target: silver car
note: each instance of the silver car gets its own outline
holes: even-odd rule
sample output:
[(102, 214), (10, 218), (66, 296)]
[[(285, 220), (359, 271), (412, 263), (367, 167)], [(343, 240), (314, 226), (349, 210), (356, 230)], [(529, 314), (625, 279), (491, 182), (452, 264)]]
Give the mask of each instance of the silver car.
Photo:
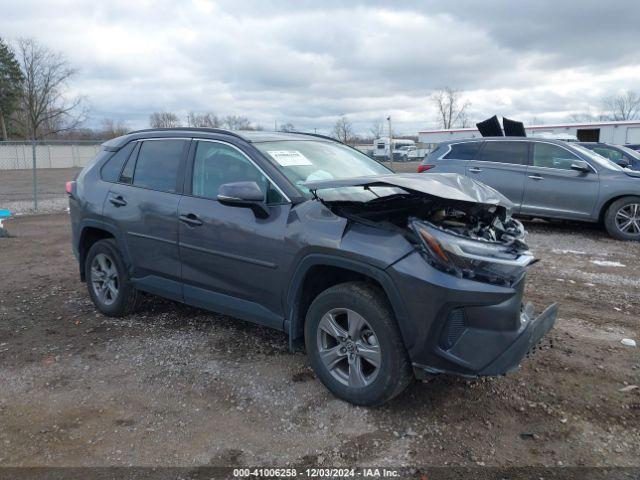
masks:
[(425, 158), (418, 168), (418, 172), (433, 173), (458, 173), (480, 181), (498, 190), (514, 203), (513, 214), (531, 217), (574, 220), (590, 222), (602, 222), (611, 236), (623, 240), (640, 240), (640, 172), (625, 169), (605, 158), (577, 144), (554, 140), (519, 137), (487, 137), (443, 142)]

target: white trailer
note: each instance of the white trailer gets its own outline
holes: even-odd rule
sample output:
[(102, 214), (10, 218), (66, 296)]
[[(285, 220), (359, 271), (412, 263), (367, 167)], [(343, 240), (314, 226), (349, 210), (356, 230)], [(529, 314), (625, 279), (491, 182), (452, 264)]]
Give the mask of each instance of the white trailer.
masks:
[[(390, 142), (389, 137), (382, 137), (375, 140), (373, 146), (373, 157), (379, 159), (389, 158), (389, 154)], [(402, 156), (406, 151), (400, 147), (415, 147), (416, 145), (415, 140), (405, 139), (396, 139), (391, 139), (392, 148), (394, 156)]]
[[(586, 142), (605, 142), (619, 145), (640, 143), (640, 121), (602, 121), (604, 122), (543, 125), (525, 127), (527, 135), (532, 137), (539, 136), (550, 138), (557, 138), (564, 137)], [(467, 138), (477, 138), (482, 136), (476, 128), (463, 128), (459, 129), (439, 130), (427, 130), (419, 132), (419, 142), (427, 144), (436, 144), (443, 141)]]

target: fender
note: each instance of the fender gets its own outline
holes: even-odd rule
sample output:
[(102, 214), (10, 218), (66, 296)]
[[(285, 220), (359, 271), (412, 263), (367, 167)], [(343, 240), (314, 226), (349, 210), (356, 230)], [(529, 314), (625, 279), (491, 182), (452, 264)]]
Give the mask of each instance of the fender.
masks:
[(596, 204), (594, 217), (596, 221), (603, 219), (606, 214), (608, 208), (610, 204), (619, 199), (623, 197), (629, 196), (633, 196), (637, 197), (640, 196), (640, 191), (624, 193), (621, 192), (627, 192), (625, 189), (624, 191), (620, 192), (616, 191), (615, 194), (600, 201)]
[(82, 219), (78, 226), (78, 231), (79, 233), (76, 248), (77, 249), (81, 280), (84, 280), (84, 257), (80, 257), (80, 245), (82, 244), (85, 233), (88, 228), (93, 228), (103, 230), (111, 234), (114, 238), (122, 257), (122, 260), (126, 268), (130, 271), (132, 265), (126, 242), (123, 237), (122, 233), (116, 228), (108, 223), (93, 219)]
[(388, 274), (383, 270), (366, 263), (336, 255), (316, 253), (305, 256), (297, 265), (289, 283), (285, 302), (287, 315), (284, 324), (284, 331), (289, 333), (289, 347), (293, 352), (298, 341), (304, 334), (304, 318), (300, 318), (297, 312), (302, 295), (302, 286), (306, 276), (312, 267), (319, 266), (327, 266), (343, 268), (372, 278), (380, 284), (388, 298), (394, 313), (397, 323), (402, 323), (408, 316), (404, 302), (397, 288)]

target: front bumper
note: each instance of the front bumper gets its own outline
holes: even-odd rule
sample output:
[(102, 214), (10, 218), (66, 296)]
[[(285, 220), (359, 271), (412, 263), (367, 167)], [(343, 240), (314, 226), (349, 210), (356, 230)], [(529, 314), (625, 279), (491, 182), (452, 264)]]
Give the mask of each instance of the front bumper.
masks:
[(531, 351), (551, 329), (554, 325), (557, 317), (558, 309), (558, 304), (554, 303), (549, 306), (538, 316), (532, 320), (528, 319), (526, 327), (509, 347), (489, 365), (477, 374), (484, 376), (498, 375), (515, 370), (527, 353)]
[[(502, 341), (501, 336), (496, 336), (492, 339), (472, 334), (467, 341), (456, 343), (457, 349), (463, 359), (465, 350), (472, 352), (487, 348), (489, 343), (494, 342), (493, 347), (503, 350), (493, 361), (473, 374), (473, 376), (496, 376), (516, 370), (525, 356), (534, 348), (551, 329), (554, 325), (557, 317), (558, 307), (557, 303), (553, 303), (534, 319), (527, 319), (525, 326), (512, 343), (506, 344)], [(444, 373), (445, 371), (425, 365), (414, 363), (413, 365), (420, 377), (423, 372), (427, 374)], [(467, 366), (471, 365), (467, 361)]]
[(556, 304), (549, 306), (538, 316), (534, 318), (532, 305), (523, 306), (524, 277), (510, 288), (457, 278), (434, 269), (420, 258), (409, 255), (388, 270), (398, 287), (406, 308), (398, 321), (409, 355), (418, 375), (422, 372), (432, 373), (450, 373), (467, 376), (500, 375), (516, 369), (529, 350), (539, 342), (555, 323), (558, 309)]

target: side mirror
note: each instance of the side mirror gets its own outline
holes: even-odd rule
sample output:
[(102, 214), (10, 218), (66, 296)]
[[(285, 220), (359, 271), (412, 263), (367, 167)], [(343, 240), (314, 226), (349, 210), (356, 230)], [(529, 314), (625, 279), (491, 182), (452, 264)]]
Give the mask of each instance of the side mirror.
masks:
[(270, 213), (268, 208), (265, 203), (265, 194), (260, 188), (256, 182), (251, 181), (235, 182), (221, 185), (216, 199), (222, 204), (229, 206), (234, 206), (238, 207), (251, 208), (256, 216), (262, 218), (266, 218)]
[(588, 162), (587, 162), (583, 160), (576, 160), (571, 163), (570, 168), (577, 171), (584, 173), (588, 173), (592, 171), (591, 167)]

